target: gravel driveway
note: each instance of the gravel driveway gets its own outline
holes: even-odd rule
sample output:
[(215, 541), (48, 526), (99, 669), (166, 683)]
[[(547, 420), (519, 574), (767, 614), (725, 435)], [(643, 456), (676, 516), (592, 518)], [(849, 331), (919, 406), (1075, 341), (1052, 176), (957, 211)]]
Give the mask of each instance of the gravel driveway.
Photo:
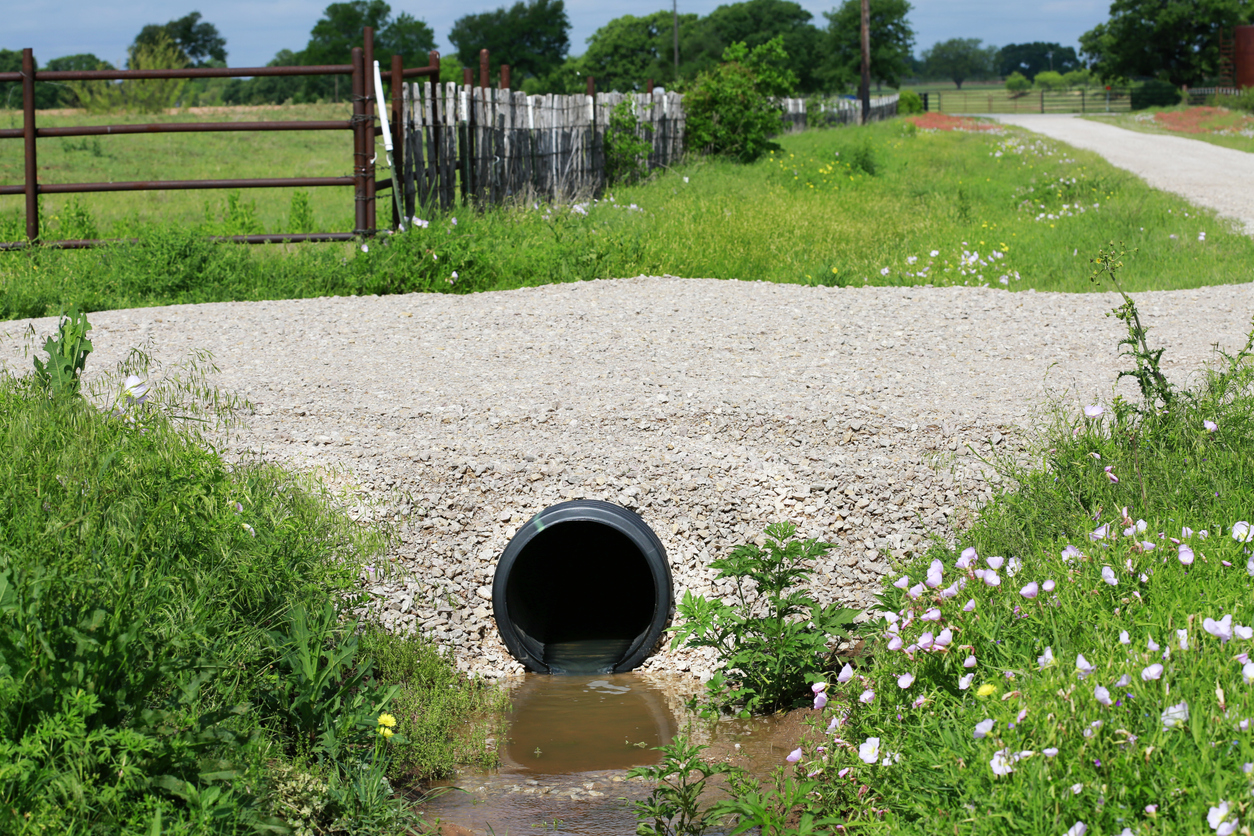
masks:
[(1198, 140), (1178, 136), (1141, 133), (1069, 115), (1014, 114), (992, 116), (1003, 123), (1017, 125), (1080, 148), (1096, 152), (1112, 164), (1138, 175), (1152, 187), (1175, 193), (1198, 205), (1210, 208), (1241, 223), (1247, 234), (1254, 235), (1254, 154), (1222, 147)]
[[(1120, 323), (1103, 315), (1117, 304), (1114, 294), (1053, 294), (970, 288), (815, 288), (755, 282), (639, 277), (461, 296), (419, 295), (211, 304), (95, 313), (90, 371), (107, 368), (145, 341), (163, 362), (177, 361), (193, 348), (209, 349), (222, 370), (215, 383), (250, 397), (257, 410), (233, 448), (303, 468), (343, 469), (345, 479), (384, 505), (375, 511), (401, 524), (392, 578), (374, 587), (387, 623), (402, 629), (421, 627), (455, 650), (461, 667), (497, 676), (515, 669), (490, 619), (489, 591), (496, 557), (531, 514), (566, 498), (601, 498), (635, 508), (658, 533), (674, 566), (677, 591), (716, 592), (706, 563), (782, 518), (838, 546), (817, 573), (816, 597), (866, 607), (888, 567), (884, 552), (905, 555), (930, 531), (950, 536), (993, 487), (967, 445), (979, 452), (1016, 451), (1051, 393), (1071, 405), (1110, 400)], [(1238, 285), (1137, 295), (1154, 344), (1167, 346), (1165, 369), (1178, 382), (1200, 368), (1215, 341), (1231, 351), (1241, 345), (1254, 303), (1254, 285)], [(24, 373), (22, 322), (0, 323), (0, 362)], [(659, 653), (645, 669), (709, 671), (708, 656)], [(41, 344), (55, 320), (32, 320)]]

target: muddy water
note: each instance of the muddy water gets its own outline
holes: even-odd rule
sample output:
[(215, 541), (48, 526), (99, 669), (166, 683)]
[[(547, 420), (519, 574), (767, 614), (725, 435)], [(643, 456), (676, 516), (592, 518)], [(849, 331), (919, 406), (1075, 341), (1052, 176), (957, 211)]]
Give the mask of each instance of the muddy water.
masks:
[(513, 683), (509, 738), (500, 745), (501, 769), (491, 772), (468, 772), (445, 784), (452, 789), (422, 804), (423, 816), (479, 833), (508, 834), (551, 832), (589, 836), (630, 836), (635, 833), (634, 802), (648, 797), (653, 785), (643, 779), (627, 779), (629, 768), (658, 763), (661, 755), (654, 748), (669, 743), (677, 731), (685, 731), (694, 741), (709, 745), (707, 758), (732, 761), (762, 776), (781, 763), (804, 731), (799, 714), (706, 724), (696, 720), (684, 710), (684, 701), (700, 686), (689, 677), (663, 677), (630, 673), (610, 675), (528, 676)]

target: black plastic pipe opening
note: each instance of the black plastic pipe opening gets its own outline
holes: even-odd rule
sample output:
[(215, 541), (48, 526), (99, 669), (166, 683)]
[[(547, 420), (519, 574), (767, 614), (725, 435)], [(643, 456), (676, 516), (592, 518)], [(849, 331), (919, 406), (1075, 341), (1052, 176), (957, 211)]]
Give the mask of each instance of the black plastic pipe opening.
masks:
[(652, 651), (669, 621), (673, 597), (672, 577), (663, 545), (647, 524), (634, 511), (602, 501), (578, 500), (557, 504), (538, 513), (516, 533), (500, 556), (493, 583), (494, 616), (506, 647), (528, 670), (547, 673), (601, 673), (628, 671), (639, 665)]

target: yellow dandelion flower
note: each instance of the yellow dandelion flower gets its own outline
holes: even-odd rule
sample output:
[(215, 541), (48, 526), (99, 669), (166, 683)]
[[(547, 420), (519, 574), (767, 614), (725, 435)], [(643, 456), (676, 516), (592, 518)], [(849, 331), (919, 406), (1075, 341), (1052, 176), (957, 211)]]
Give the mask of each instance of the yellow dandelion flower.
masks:
[(997, 690), (997, 686), (990, 683), (986, 683), (977, 690), (977, 696), (982, 697), (986, 697), (994, 694)]
[(395, 733), (389, 728), (381, 725), (378, 729), (379, 734), (385, 738), (390, 738)]
[(378, 725), (389, 728), (394, 728), (396, 725), (396, 720), (394, 716), (388, 713), (382, 713), (378, 719)]

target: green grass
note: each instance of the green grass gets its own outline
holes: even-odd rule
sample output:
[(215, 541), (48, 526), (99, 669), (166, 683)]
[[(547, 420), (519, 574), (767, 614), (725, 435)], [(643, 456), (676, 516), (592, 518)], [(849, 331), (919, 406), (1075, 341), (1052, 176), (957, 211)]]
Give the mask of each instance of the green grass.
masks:
[[(0, 833), (250, 833), (261, 827), (302, 824), (393, 834), (415, 819), (407, 802), (394, 800), (387, 780), (407, 782), (446, 775), (456, 762), (485, 763), (481, 736), (460, 731), (472, 719), (486, 729), (500, 724), (504, 698), (496, 689), (463, 676), (421, 636), (387, 636), (369, 628), (360, 642), (346, 613), (362, 603), (360, 589), (365, 564), (380, 565), (390, 533), (351, 521), (344, 497), (332, 495), (317, 481), (265, 463), (227, 464), (196, 427), (229, 424), (238, 405), (205, 385), (209, 359), (197, 356), (185, 366), (160, 369), (138, 352), (81, 397), (68, 386), (47, 388), (33, 375), (0, 377), (0, 599)], [(122, 393), (126, 374), (163, 380), (138, 402)], [(388, 740), (376, 733), (377, 717), (384, 709), (399, 715), (398, 735)]]
[[(1222, 635), (1218, 623), (1254, 625), (1254, 562), (1247, 532), (1254, 513), (1254, 332), (1243, 353), (1220, 361), (1192, 389), (1138, 403), (1117, 399), (1095, 418), (1059, 403), (1029, 466), (999, 462), (1007, 485), (952, 549), (940, 544), (892, 573), (903, 578), (880, 594), (884, 617), (868, 631), (867, 655), (845, 685), (832, 680), (830, 715), (847, 718), (828, 729), (825, 750), (806, 743), (799, 770), (814, 774), (819, 807), (867, 833), (1063, 834), (1082, 821), (1091, 833), (1211, 834), (1207, 814), (1225, 801), (1244, 824), (1254, 810), (1254, 706), (1251, 632)], [(921, 649), (944, 630), (952, 636), (944, 650)]]
[(1161, 120), (1159, 114), (1169, 115), (1182, 114), (1195, 109), (1191, 107), (1179, 106), (1168, 108), (1153, 108), (1133, 114), (1124, 114), (1099, 120), (1130, 130), (1146, 133), (1177, 136), (1201, 141), (1249, 153), (1254, 152), (1254, 118), (1239, 111), (1228, 111), (1200, 120), (1199, 124), (1200, 130), (1196, 132), (1184, 132), (1169, 129)]
[[(89, 251), (38, 250), (0, 255), (0, 317), (13, 318), (53, 314), (77, 304), (86, 311), (164, 304), (414, 292), (471, 292), (645, 273), (834, 285), (985, 285), (1082, 292), (1091, 289), (1086, 253), (1112, 239), (1140, 249), (1143, 267), (1129, 289), (1177, 289), (1250, 280), (1254, 243), (1213, 214), (1147, 185), (1093, 155), (1013, 129), (1000, 134), (917, 131), (902, 119), (868, 127), (818, 130), (781, 138), (782, 151), (749, 166), (703, 159), (580, 207), (540, 205), (477, 212), (464, 207), (447, 216), (427, 216), (430, 226), (370, 242), (367, 253), (355, 245), (279, 245), (255, 247), (206, 243), (200, 236), (215, 227), (149, 223), (132, 229), (142, 240)], [(20, 235), (20, 216), (11, 215), (0, 223)], [(235, 203), (235, 214), (249, 215), (246, 195)]]

